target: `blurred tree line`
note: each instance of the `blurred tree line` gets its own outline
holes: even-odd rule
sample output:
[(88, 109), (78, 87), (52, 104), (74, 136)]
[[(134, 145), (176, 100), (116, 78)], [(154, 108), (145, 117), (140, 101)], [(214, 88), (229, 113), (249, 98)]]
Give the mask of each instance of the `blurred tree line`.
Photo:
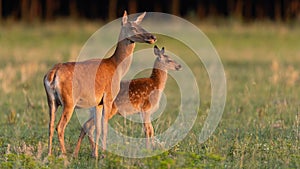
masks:
[(82, 18), (110, 20), (120, 17), (126, 8), (129, 14), (146, 11), (164, 12), (184, 17), (193, 17), (201, 19), (208, 17), (231, 17), (243, 20), (267, 19), (277, 21), (286, 21), (300, 18), (300, 0), (0, 0), (0, 20), (10, 19), (29, 22), (37, 20), (42, 21), (47, 21), (55, 19), (59, 17)]

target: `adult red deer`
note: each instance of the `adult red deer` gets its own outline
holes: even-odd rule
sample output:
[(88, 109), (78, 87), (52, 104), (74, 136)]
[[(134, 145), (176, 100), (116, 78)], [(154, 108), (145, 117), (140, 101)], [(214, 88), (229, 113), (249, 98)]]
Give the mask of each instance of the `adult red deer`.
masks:
[[(44, 86), (46, 91), (49, 109), (50, 119), (49, 126), (48, 155), (51, 155), (52, 151), (52, 142), (54, 131), (55, 114), (58, 107), (62, 105), (63, 109), (61, 117), (56, 127), (62, 155), (65, 156), (66, 152), (64, 141), (64, 135), (65, 129), (72, 115), (75, 108), (89, 108), (94, 107), (96, 108), (95, 119), (97, 121), (96, 128), (96, 145), (97, 145), (101, 132), (102, 105), (103, 103), (103, 115), (111, 112), (112, 104), (114, 99), (119, 91), (121, 78), (126, 74), (131, 64), (133, 51), (135, 46), (135, 42), (152, 44), (156, 41), (156, 37), (144, 29), (139, 25), (145, 16), (146, 12), (137, 17), (136, 21), (127, 21), (127, 14), (125, 10), (122, 20), (121, 29), (119, 36), (117, 45), (114, 53), (111, 57), (104, 59), (95, 59), (79, 62), (69, 62), (56, 64), (53, 68), (48, 71), (44, 78)], [(98, 147), (99, 146), (94, 146), (93, 153), (94, 158), (98, 156)], [(107, 125), (103, 124), (104, 130)], [(104, 145), (102, 149), (106, 149)]]
[[(146, 147), (149, 148), (151, 142), (153, 145), (153, 140), (154, 132), (150, 117), (159, 107), (159, 102), (167, 80), (168, 75), (167, 74), (168, 70), (181, 70), (181, 65), (177, 63), (168, 56), (164, 54), (164, 47), (161, 51), (156, 45), (154, 48), (154, 54), (158, 57), (155, 61), (151, 76), (148, 78), (144, 78), (134, 79), (130, 81), (122, 81), (120, 90), (113, 104), (112, 111), (104, 116), (104, 121), (107, 121), (111, 118), (117, 113), (124, 116), (133, 114), (137, 113), (141, 113), (143, 122), (144, 130), (146, 137)], [(95, 145), (93, 138), (93, 132), (95, 128), (93, 116), (84, 124), (79, 137), (74, 153), (74, 157), (77, 157), (80, 147), (82, 140), (87, 133), (89, 133), (89, 140), (93, 150)]]

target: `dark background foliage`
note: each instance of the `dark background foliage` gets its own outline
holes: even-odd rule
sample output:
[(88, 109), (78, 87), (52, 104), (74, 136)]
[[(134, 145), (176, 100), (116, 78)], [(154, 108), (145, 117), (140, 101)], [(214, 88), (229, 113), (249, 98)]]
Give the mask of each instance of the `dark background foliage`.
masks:
[(298, 19), (300, 18), (300, 0), (150, 0), (152, 1), (146, 0), (0, 0), (0, 20), (12, 19), (18, 21), (23, 21), (30, 22), (38, 20), (39, 21), (47, 21), (56, 19), (60, 17), (111, 20), (122, 15), (124, 9), (127, 9), (129, 13), (133, 13), (146, 11), (150, 11), (170, 13), (178, 16), (187, 17), (192, 17), (200, 19), (211, 17), (231, 17), (246, 21), (260, 20), (265, 19), (275, 21), (286, 21)]

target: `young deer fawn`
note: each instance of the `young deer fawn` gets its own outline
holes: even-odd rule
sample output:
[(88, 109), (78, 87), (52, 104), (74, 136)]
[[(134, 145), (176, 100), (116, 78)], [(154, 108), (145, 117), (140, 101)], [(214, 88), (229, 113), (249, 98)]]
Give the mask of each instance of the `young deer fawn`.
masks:
[[(143, 122), (144, 131), (147, 139), (146, 143), (146, 147), (149, 148), (150, 140), (153, 145), (153, 140), (154, 132), (150, 117), (152, 113), (156, 111), (159, 107), (159, 101), (167, 80), (167, 74), (168, 70), (181, 70), (181, 65), (177, 63), (168, 56), (164, 54), (164, 47), (161, 51), (156, 45), (154, 48), (154, 53), (157, 57), (155, 61), (151, 76), (148, 78), (144, 78), (134, 79), (130, 81), (122, 81), (120, 90), (113, 104), (112, 111), (103, 119), (107, 121), (111, 118), (117, 113), (124, 116), (133, 114), (137, 113), (141, 113)], [(74, 157), (77, 157), (80, 147), (82, 140), (87, 133), (89, 133), (89, 140), (93, 150), (95, 145), (93, 139), (92, 135), (95, 128), (93, 117), (84, 124), (79, 137), (74, 153)]]
[[(94, 107), (96, 108), (95, 119), (97, 121), (96, 128), (96, 145), (100, 137), (101, 127), (106, 131), (107, 124), (101, 124), (102, 112), (102, 103), (104, 108), (103, 113), (104, 116), (112, 111), (111, 110), (113, 101), (119, 91), (121, 78), (126, 74), (131, 64), (133, 51), (135, 46), (135, 42), (152, 44), (156, 41), (156, 37), (139, 26), (146, 13), (141, 14), (135, 21), (127, 21), (127, 14), (125, 10), (122, 20), (121, 29), (119, 36), (117, 45), (114, 53), (111, 57), (104, 59), (93, 59), (81, 62), (70, 62), (57, 64), (44, 76), (44, 85), (47, 96), (50, 117), (49, 130), (48, 155), (51, 155), (52, 149), (52, 142), (54, 131), (55, 114), (58, 107), (62, 105), (63, 109), (61, 117), (56, 128), (61, 149), (62, 155), (65, 156), (66, 152), (64, 141), (64, 136), (65, 128), (71, 117), (75, 108), (87, 108)], [(98, 156), (98, 146), (94, 146), (93, 153), (94, 158)], [(105, 143), (103, 143), (103, 149), (105, 149)], [(107, 134), (104, 131), (103, 136)]]

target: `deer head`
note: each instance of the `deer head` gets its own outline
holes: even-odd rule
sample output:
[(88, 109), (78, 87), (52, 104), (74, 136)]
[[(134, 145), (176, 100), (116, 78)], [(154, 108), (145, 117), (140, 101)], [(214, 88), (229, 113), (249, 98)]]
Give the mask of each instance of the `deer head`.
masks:
[(181, 70), (182, 66), (175, 61), (173, 60), (168, 56), (164, 54), (165, 50), (164, 51), (164, 47), (162, 47), (161, 51), (155, 44), (154, 49), (154, 53), (157, 57), (156, 63), (157, 61), (159, 62), (159, 66), (162, 68), (164, 68), (168, 70)]
[(126, 39), (133, 43), (136, 42), (143, 43), (147, 43), (152, 44), (156, 41), (156, 37), (144, 29), (139, 25), (143, 19), (146, 14), (146, 12), (145, 12), (139, 16), (137, 18), (135, 21), (128, 21), (127, 13), (125, 10), (124, 13), (122, 20), (121, 38), (120, 40)]

